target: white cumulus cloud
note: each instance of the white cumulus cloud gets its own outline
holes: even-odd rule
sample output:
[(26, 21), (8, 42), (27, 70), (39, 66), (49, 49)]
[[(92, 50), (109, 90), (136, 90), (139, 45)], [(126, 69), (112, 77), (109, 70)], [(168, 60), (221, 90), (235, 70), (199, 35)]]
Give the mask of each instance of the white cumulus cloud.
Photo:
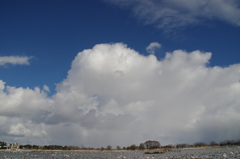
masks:
[(190, 143), (201, 141), (205, 142), (212, 141), (218, 142), (228, 139), (239, 139), (240, 129), (239, 123), (240, 119), (240, 81), (240, 64), (231, 65), (227, 67), (209, 67), (208, 64), (212, 54), (208, 52), (195, 51), (187, 52), (179, 49), (167, 54), (160, 62), (154, 55), (144, 56), (122, 43), (115, 44), (98, 44), (91, 49), (87, 49), (77, 54), (68, 73), (67, 78), (57, 85), (56, 92), (51, 98), (46, 95), (47, 87), (43, 86), (43, 91), (36, 87), (35, 89), (10, 87), (0, 80), (0, 133), (4, 141), (17, 141), (21, 143), (48, 144), (79, 145), (98, 147), (110, 145), (128, 146), (132, 144), (137, 144), (149, 139), (159, 140), (161, 144), (179, 143), (183, 142)]
[(121, 6), (130, 7), (133, 12), (138, 18), (143, 19), (146, 23), (151, 24), (157, 24), (158, 27), (166, 29), (180, 27), (190, 25), (194, 25), (202, 23), (203, 21), (215, 19), (233, 24), (234, 25), (240, 26), (240, 7), (239, 9), (240, 4), (239, 0), (160, 0), (104, 0)]
[(33, 58), (32, 57), (22, 56), (0, 56), (0, 65), (10, 64), (15, 65), (29, 65), (29, 59)]
[(160, 46), (162, 45), (157, 42), (153, 42), (149, 44), (150, 45), (146, 47), (146, 51), (151, 54), (154, 54), (156, 49), (162, 47)]

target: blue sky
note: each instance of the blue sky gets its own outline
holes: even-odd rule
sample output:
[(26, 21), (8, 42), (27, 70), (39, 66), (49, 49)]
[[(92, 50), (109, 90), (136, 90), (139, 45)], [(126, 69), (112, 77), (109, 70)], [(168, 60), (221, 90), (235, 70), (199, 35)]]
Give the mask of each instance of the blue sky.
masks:
[[(95, 137), (97, 132), (92, 130), (95, 120), (89, 123), (91, 112), (101, 119), (124, 122), (121, 117), (137, 122), (142, 121), (131, 111), (137, 104), (141, 115), (141, 103), (149, 103), (149, 113), (144, 116), (153, 115), (155, 110), (162, 110), (156, 106), (161, 104), (155, 95), (159, 95), (166, 99), (170, 90), (184, 88), (183, 93), (191, 87), (196, 94), (193, 98), (198, 105), (199, 110), (198, 114), (202, 109), (207, 110), (208, 105), (219, 105), (233, 101), (234, 106), (217, 108), (213, 106), (199, 116), (199, 118), (192, 119), (192, 123), (200, 122), (192, 127), (196, 128), (185, 132), (179, 129), (180, 133), (190, 134), (199, 128), (206, 129), (208, 121), (200, 120), (215, 109), (217, 113), (213, 115), (215, 120), (219, 118), (218, 114), (221, 109), (226, 116), (225, 123), (238, 121), (238, 118), (230, 119), (228, 110), (235, 110), (235, 115), (240, 113), (238, 103), (239, 88), (240, 38), (240, 4), (238, 0), (202, 1), (203, 2), (184, 0), (178, 1), (130, 0), (70, 0), (0, 0), (0, 80), (5, 83), (2, 100), (11, 102), (11, 91), (7, 90), (7, 85), (14, 89), (13, 94), (17, 96), (17, 90), (22, 92), (25, 97), (20, 96), (20, 103), (11, 105), (14, 109), (8, 112), (0, 114), (5, 119), (11, 119), (10, 126), (5, 130), (0, 130), (1, 133), (6, 135), (1, 140), (24, 142), (28, 137), (29, 143), (38, 141), (30, 130), (41, 125), (43, 136), (47, 136), (49, 140), (58, 144), (63, 144), (69, 137), (74, 135), (75, 128), (71, 128), (71, 132), (65, 132), (69, 135), (60, 134), (64, 139), (60, 140), (52, 136), (53, 132), (60, 130), (62, 124), (77, 124), (80, 120), (85, 122), (78, 125), (78, 131), (82, 132), (79, 142), (72, 140), (69, 144), (76, 144), (83, 143), (88, 146), (107, 144), (106, 140), (96, 143), (92, 139), (86, 140), (82, 139), (86, 133)], [(132, 101), (121, 94), (115, 94), (110, 90), (103, 93), (99, 92), (100, 86), (113, 87), (121, 84), (106, 72), (104, 64), (115, 68), (121, 65), (121, 69), (117, 71), (120, 76), (127, 72), (141, 71), (144, 73), (135, 75), (136, 79), (130, 76), (123, 81), (127, 82), (135, 81), (136, 83), (125, 87), (131, 89), (137, 82), (145, 82), (148, 88), (132, 89), (132, 95), (140, 90), (144, 90), (146, 94), (144, 99), (132, 97)], [(192, 139), (179, 138), (166, 135), (168, 131), (155, 135), (144, 132), (137, 138), (119, 143), (125, 146), (129, 142), (140, 142), (151, 137), (166, 143), (187, 142), (191, 143), (198, 139), (208, 142), (213, 135), (204, 131), (197, 138), (193, 135)], [(164, 75), (163, 86), (155, 82), (156, 89), (145, 81), (155, 81), (156, 75), (151, 74), (152, 66), (159, 69), (160, 65), (165, 65), (163, 71), (172, 72), (172, 66), (186, 60), (178, 67), (186, 71), (199, 65), (193, 72), (198, 72), (196, 76), (200, 79), (184, 79), (176, 73)], [(128, 60), (116, 66), (107, 58), (111, 49), (115, 50), (116, 56), (111, 58), (121, 59), (116, 50), (121, 50), (126, 59), (133, 60), (132, 66), (139, 62), (129, 58), (133, 56), (140, 60), (143, 54), (145, 62), (140, 62), (136, 70), (123, 70), (132, 67), (125, 65)], [(216, 89), (229, 88), (234, 85), (233, 94), (220, 104), (201, 97)], [(190, 103), (186, 93), (184, 97), (180, 93), (172, 97), (177, 99), (175, 104), (168, 101), (169, 107), (173, 110), (176, 103)], [(71, 112), (73, 113), (78, 102), (85, 117), (71, 119)], [(22, 106), (21, 102), (36, 97), (35, 105), (33, 110)], [(67, 98), (66, 92), (73, 95), (73, 86), (80, 95), (82, 100)], [(214, 72), (219, 68), (221, 73), (210, 73), (206, 78), (198, 68), (208, 69)], [(147, 52), (146, 47), (155, 42), (161, 47), (153, 48), (154, 54)], [(93, 66), (99, 67), (99, 72), (92, 73), (87, 66), (92, 66), (92, 61), (97, 63)], [(237, 130), (229, 132), (229, 138), (234, 139), (240, 138)], [(60, 111), (64, 104), (69, 106), (69, 110), (74, 110), (66, 114)], [(224, 93), (215, 93), (211, 99), (218, 100)], [(209, 132), (215, 132), (220, 129), (228, 129), (220, 125)], [(29, 111), (29, 114), (22, 113), (14, 113), (19, 109)], [(28, 114), (42, 115), (47, 119), (36, 118)], [(106, 134), (112, 134), (113, 129), (108, 129), (106, 121)], [(108, 84), (97, 77), (109, 78)], [(82, 53), (84, 49), (90, 49), (89, 55)], [(11, 135), (22, 135), (23, 138), (12, 138)], [(186, 81), (196, 83), (193, 85), (185, 86)], [(117, 144), (118, 140), (112, 139), (109, 144)], [(175, 85), (174, 78), (179, 78), (179, 85)], [(159, 92), (165, 85), (169, 85), (164, 92)], [(33, 122), (35, 124), (23, 125), (25, 121)], [(56, 126), (52, 131), (48, 126), (52, 124)], [(124, 132), (123, 136), (130, 139), (130, 135)], [(25, 63), (16, 63), (21, 57)], [(201, 90), (202, 84), (206, 84), (206, 90)], [(26, 93), (29, 89), (33, 91), (31, 96)], [(43, 92), (39, 96), (36, 86)], [(161, 63), (156, 65), (153, 56)], [(39, 144), (50, 143), (47, 141), (39, 141)], [(136, 54), (131, 54), (129, 49), (135, 50)], [(166, 64), (169, 59), (173, 59), (173, 63)], [(104, 132), (98, 136), (104, 140)], [(66, 101), (60, 101), (61, 97), (66, 97)], [(106, 50), (106, 54), (101, 54), (102, 50)], [(131, 134), (133, 130), (125, 128)], [(170, 133), (176, 128), (169, 128)], [(197, 49), (199, 53), (191, 53)], [(215, 141), (221, 141), (219, 136)], [(212, 52), (211, 56), (205, 52)], [(98, 73), (107, 73), (101, 76)], [(10, 61), (7, 57), (11, 58), (14, 62)], [(170, 113), (166, 107), (166, 113)], [(165, 56), (168, 51), (169, 57)], [(182, 106), (180, 110), (186, 109)], [(117, 117), (105, 115), (110, 114)], [(99, 54), (95, 54), (96, 49)], [(103, 59), (107, 60), (99, 63)], [(223, 78), (221, 82), (217, 80)], [(152, 94), (148, 99), (148, 94)], [(49, 120), (54, 115), (54, 119)]]
[(0, 52), (1, 56), (31, 56), (30, 66), (1, 66), (1, 79), (5, 81), (8, 85), (20, 87), (29, 87), (42, 86), (45, 84), (50, 87), (53, 93), (55, 88), (54, 83), (58, 83), (65, 78), (72, 62), (77, 53), (85, 49), (93, 48), (94, 44), (123, 42), (143, 55), (147, 55), (145, 48), (152, 42), (157, 42), (162, 44), (162, 48), (158, 50), (155, 55), (159, 58), (163, 58), (166, 52), (171, 52), (177, 49), (182, 49), (190, 52), (196, 50), (214, 53), (210, 61), (210, 65), (228, 66), (239, 62), (240, 57), (240, 35), (240, 28), (236, 25), (218, 20), (208, 20), (199, 25), (193, 26), (188, 26), (179, 29), (175, 28), (173, 33), (164, 33), (164, 29), (157, 28), (156, 24), (145, 24), (145, 22), (135, 17), (129, 8), (123, 8), (98, 0), (68, 1), (60, 0), (45, 1), (47, 0), (35, 1), (26, 0), (20, 1), (11, 0), (7, 1), (3, 0), (1, 3), (1, 35)]

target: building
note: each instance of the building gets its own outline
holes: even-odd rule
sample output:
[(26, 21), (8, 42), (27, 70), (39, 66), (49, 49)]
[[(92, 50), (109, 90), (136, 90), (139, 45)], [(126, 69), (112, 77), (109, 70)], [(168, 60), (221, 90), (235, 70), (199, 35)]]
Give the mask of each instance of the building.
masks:
[(9, 145), (9, 149), (18, 149), (19, 148), (19, 144), (15, 143), (13, 143)]
[(7, 148), (7, 144), (5, 142), (1, 141), (0, 142), (0, 149), (6, 149)]

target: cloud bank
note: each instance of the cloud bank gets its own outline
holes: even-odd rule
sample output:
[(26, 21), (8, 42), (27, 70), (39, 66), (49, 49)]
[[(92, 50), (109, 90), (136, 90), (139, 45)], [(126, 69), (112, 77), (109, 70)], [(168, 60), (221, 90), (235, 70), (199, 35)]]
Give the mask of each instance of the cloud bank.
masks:
[(29, 65), (29, 59), (33, 58), (32, 57), (22, 56), (24, 57), (18, 56), (0, 56), (0, 66), (3, 65), (7, 64), (18, 65)]
[(124, 7), (130, 7), (135, 16), (142, 20), (144, 20), (146, 24), (156, 24), (159, 28), (170, 29), (187, 26), (188, 25), (193, 25), (200, 24), (205, 21), (214, 19), (227, 22), (233, 25), (240, 26), (240, 2), (237, 0), (200, 0), (202, 1), (196, 0), (160, 0), (162, 1), (154, 0), (105, 0), (105, 1)]
[(44, 85), (42, 89), (37, 87), (35, 89), (10, 87), (0, 80), (0, 135), (4, 141), (13, 141), (21, 143), (75, 145), (97, 147), (112, 145), (128, 146), (132, 144), (137, 144), (149, 139), (159, 140), (162, 145), (172, 143), (191, 143), (199, 141), (209, 142), (230, 139), (240, 139), (240, 122), (240, 63), (223, 68), (218, 66), (212, 67), (208, 66), (212, 53), (198, 51), (188, 52), (179, 49), (167, 54), (160, 62), (154, 55), (144, 56), (122, 43), (114, 44), (99, 44), (90, 49), (84, 50), (78, 54), (73, 61), (67, 76), (61, 83), (57, 84), (56, 93), (51, 97), (47, 97), (48, 87)]

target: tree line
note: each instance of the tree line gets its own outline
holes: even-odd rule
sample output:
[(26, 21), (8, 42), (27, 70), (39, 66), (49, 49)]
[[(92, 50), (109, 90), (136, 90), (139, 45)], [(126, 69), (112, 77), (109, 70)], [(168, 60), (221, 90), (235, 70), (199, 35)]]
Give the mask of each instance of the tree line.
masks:
[[(133, 144), (129, 146), (125, 147), (116, 146), (116, 148), (112, 148), (112, 146), (110, 145), (105, 146), (107, 147), (95, 148), (88, 147), (88, 148), (82, 146), (82, 147), (75, 146), (71, 146), (51, 145), (44, 145), (46, 146), (32, 145), (29, 144), (25, 145), (19, 145), (19, 149), (23, 149), (50, 150), (83, 150), (81, 149), (90, 150), (113, 150), (111, 149), (120, 150), (142, 150), (149, 149), (168, 148), (180, 148), (195, 147), (214, 146), (240, 146), (240, 140), (228, 140), (222, 141), (218, 143), (213, 141), (208, 144), (207, 144), (203, 142), (197, 142), (190, 145), (185, 143), (180, 143), (172, 145), (172, 144), (161, 146), (160, 142), (155, 140), (148, 140), (144, 142), (139, 144), (139, 146)], [(6, 149), (7, 147), (7, 143), (2, 141), (0, 141), (0, 149)]]
[(223, 141), (222, 141), (218, 143), (213, 141), (208, 144), (207, 144), (203, 142), (197, 142), (191, 145), (184, 143), (180, 144), (176, 144), (176, 148), (192, 147), (196, 147), (211, 146), (239, 146), (240, 144), (240, 140), (225, 140)]

